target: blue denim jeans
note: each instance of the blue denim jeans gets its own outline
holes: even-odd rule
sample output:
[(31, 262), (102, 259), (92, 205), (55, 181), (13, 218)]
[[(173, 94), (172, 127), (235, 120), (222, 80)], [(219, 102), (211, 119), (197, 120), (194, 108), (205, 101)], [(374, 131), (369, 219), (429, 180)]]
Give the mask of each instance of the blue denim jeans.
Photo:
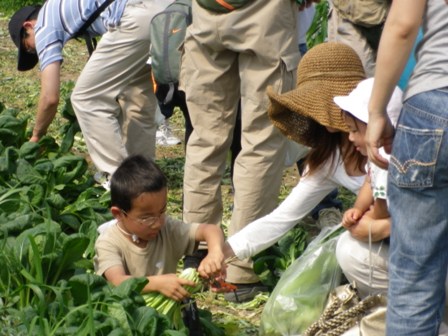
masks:
[(406, 335), (423, 336), (438, 335), (439, 325), (442, 319), (445, 299), (445, 282), (448, 260), (448, 88), (421, 93), (405, 101), (396, 131), (389, 168), (388, 192), (392, 222), (390, 249), (390, 269), (389, 294), (387, 317), (387, 335), (392, 336)]

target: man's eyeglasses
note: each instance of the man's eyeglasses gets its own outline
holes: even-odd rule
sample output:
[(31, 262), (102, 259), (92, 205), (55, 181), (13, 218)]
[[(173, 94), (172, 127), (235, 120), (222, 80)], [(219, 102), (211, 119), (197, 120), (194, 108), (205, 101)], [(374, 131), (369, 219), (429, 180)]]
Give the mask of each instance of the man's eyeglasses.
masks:
[(140, 223), (138, 224), (144, 225), (148, 227), (151, 227), (155, 225), (157, 221), (164, 218), (165, 214), (164, 212), (158, 216), (150, 216), (142, 218), (136, 218), (132, 217), (129, 215), (123, 210), (120, 211), (127, 217), (134, 221)]

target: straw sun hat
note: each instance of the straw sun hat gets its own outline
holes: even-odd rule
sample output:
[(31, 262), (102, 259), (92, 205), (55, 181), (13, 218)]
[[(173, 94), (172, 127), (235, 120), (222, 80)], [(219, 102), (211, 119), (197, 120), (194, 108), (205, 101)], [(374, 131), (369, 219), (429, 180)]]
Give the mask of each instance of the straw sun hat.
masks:
[(365, 72), (358, 56), (352, 48), (344, 44), (336, 42), (326, 42), (318, 45), (310, 49), (300, 61), (297, 74), (297, 85), (295, 89), (283, 94), (278, 94), (269, 86), (267, 93), (271, 101), (268, 113), (274, 125), (285, 135), (292, 140), (310, 147), (315, 147), (319, 141), (315, 134), (317, 124), (334, 128), (342, 131), (349, 132), (345, 123), (340, 109), (334, 102), (333, 97), (338, 96), (347, 96), (365, 77)]

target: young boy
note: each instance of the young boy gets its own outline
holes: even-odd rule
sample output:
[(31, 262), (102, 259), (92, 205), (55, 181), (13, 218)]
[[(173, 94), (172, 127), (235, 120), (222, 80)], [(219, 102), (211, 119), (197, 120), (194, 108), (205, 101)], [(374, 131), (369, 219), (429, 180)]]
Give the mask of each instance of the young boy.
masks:
[(111, 211), (115, 219), (99, 227), (100, 235), (95, 244), (95, 269), (96, 273), (103, 276), (114, 285), (118, 285), (127, 279), (133, 277), (145, 277), (149, 280), (148, 284), (144, 287), (143, 292), (157, 291), (168, 297), (178, 301), (188, 297), (188, 293), (183, 286), (191, 286), (195, 283), (176, 277), (176, 271), (178, 262), (184, 255), (193, 253), (199, 241), (206, 241), (208, 245), (208, 254), (198, 268), (200, 275), (206, 278), (217, 276), (223, 269), (224, 256), (222, 251), (224, 242), (223, 233), (219, 226), (204, 224), (186, 224), (166, 216), (167, 204), (167, 183), (166, 178), (158, 166), (152, 161), (139, 155), (126, 158), (111, 177)]
[[(366, 213), (374, 220), (386, 219), (390, 217), (387, 204), (387, 170), (378, 167), (372, 163), (368, 162), (367, 177), (357, 196), (354, 206), (344, 213), (342, 224), (346, 228), (351, 232), (353, 237), (361, 240), (365, 240), (365, 232), (357, 232), (355, 226)], [(364, 139), (368, 120), (368, 112), (367, 107), (373, 85), (374, 78), (370, 78), (363, 81), (347, 96), (341, 96), (333, 98), (335, 102), (342, 110), (344, 115), (344, 119), (349, 129), (349, 140), (354, 143), (358, 151), (367, 156), (366, 144)], [(388, 106), (388, 114), (393, 124), (396, 124), (401, 108), (402, 91), (397, 86)], [(377, 228), (371, 232), (376, 234), (389, 236), (389, 224), (386, 228)], [(380, 236), (376, 237), (372, 236), (373, 242), (385, 238)]]

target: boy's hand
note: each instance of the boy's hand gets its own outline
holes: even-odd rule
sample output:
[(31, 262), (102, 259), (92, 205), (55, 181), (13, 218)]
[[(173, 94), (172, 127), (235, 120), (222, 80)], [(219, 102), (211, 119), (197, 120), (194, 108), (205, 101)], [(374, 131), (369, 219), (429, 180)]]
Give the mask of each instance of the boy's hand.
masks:
[(219, 275), (225, 269), (224, 260), (224, 254), (220, 251), (210, 251), (200, 264), (198, 268), (198, 271), (201, 277), (206, 278), (212, 278)]
[(344, 213), (342, 222), (343, 228), (344, 226), (347, 230), (348, 229), (352, 226), (358, 223), (359, 219), (362, 217), (363, 213), (359, 209), (355, 208), (350, 208)]
[(162, 294), (176, 301), (180, 301), (190, 296), (189, 292), (182, 286), (196, 286), (195, 282), (188, 280), (179, 278), (174, 274), (166, 274), (162, 275), (151, 277), (150, 283), (152, 281), (154, 288)]

